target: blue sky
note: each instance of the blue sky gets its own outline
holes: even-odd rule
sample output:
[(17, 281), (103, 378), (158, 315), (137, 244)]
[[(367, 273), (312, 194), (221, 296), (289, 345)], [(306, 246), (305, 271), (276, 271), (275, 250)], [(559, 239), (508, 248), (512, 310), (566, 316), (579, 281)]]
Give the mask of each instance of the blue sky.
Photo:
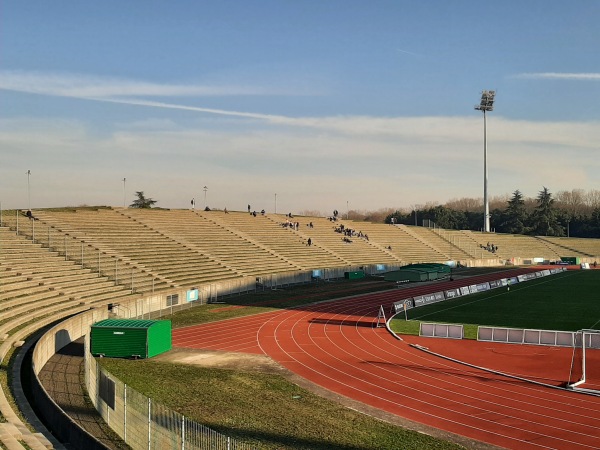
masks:
[(135, 191), (141, 190), (167, 208), (186, 208), (194, 197), (198, 206), (204, 206), (204, 186), (209, 207), (274, 209), (276, 193), (278, 212), (329, 211), (350, 209), (409, 208), (429, 202), (443, 203), (454, 198), (483, 196), (483, 115), (474, 109), (484, 88), (497, 90), (495, 110), (488, 115), (489, 196), (503, 196), (517, 189), (532, 197), (545, 185), (553, 192), (578, 188), (595, 191), (598, 187), (600, 128), (600, 3), (595, 0), (566, 2), (550, 1), (307, 1), (144, 1), (62, 2), (4, 0), (0, 5), (0, 199), (3, 208), (27, 208), (27, 173), (30, 169), (31, 207), (123, 204), (132, 202)]

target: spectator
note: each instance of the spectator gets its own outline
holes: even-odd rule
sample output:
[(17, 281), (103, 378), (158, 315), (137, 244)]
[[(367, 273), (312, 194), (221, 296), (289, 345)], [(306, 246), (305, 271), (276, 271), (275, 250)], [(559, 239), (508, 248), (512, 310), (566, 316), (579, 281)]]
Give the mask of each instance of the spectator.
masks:
[(308, 238), (307, 245), (310, 246), (312, 245), (312, 241), (311, 238)]

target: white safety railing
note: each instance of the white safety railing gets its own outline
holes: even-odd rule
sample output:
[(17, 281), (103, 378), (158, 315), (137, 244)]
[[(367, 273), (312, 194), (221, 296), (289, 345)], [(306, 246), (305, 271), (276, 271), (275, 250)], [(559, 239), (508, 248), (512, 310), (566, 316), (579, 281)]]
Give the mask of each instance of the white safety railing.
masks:
[(572, 347), (575, 345), (575, 338), (576, 332), (530, 329), (523, 329), (500, 327), (492, 327), (480, 326), (478, 329), (478, 340), (482, 341), (508, 343)]
[(436, 337), (445, 338), (462, 339), (464, 335), (463, 325), (449, 324), (427, 323), (420, 322), (420, 328), (419, 335), (427, 337)]

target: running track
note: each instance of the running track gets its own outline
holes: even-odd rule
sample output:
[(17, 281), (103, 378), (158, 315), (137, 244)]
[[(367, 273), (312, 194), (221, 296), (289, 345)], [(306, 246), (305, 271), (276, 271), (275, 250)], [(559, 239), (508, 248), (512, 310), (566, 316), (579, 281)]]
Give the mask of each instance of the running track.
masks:
[[(600, 449), (600, 398), (538, 385), (471, 367), (426, 353), (409, 345), (417, 342), (433, 351), (479, 366), (490, 368), (556, 386), (567, 379), (570, 366), (571, 351), (538, 346), (498, 344), (407, 336), (404, 341), (397, 340), (384, 329), (375, 327), (377, 313), (381, 304), (388, 313), (392, 303), (400, 299), (431, 292), (430, 286), (359, 296), (220, 322), (173, 330), (173, 345), (179, 347), (265, 354), (296, 374), (329, 390), (393, 414), (443, 430), (497, 446), (513, 449)], [(466, 284), (464, 280), (436, 284), (434, 290), (438, 291)], [(468, 283), (488, 281), (499, 277), (486, 275), (472, 278)], [(515, 269), (512, 274), (524, 273), (528, 269)]]

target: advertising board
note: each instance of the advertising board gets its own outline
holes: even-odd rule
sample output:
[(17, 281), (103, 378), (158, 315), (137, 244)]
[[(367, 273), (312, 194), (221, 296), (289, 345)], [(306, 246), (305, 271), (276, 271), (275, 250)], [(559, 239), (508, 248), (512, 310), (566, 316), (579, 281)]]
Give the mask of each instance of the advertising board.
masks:
[(460, 289), (449, 289), (451, 290), (447, 290), (444, 292), (446, 299), (450, 299), (460, 297), (461, 295)]
[(490, 289), (492, 289), (497, 288), (501, 286), (501, 280), (494, 280), (489, 282)]
[(486, 291), (490, 289), (490, 286), (488, 282), (484, 282), (486, 283), (481, 283), (476, 285), (477, 292), (482, 292)]
[(196, 301), (199, 299), (199, 293), (198, 289), (191, 289), (186, 292), (186, 298), (187, 302), (191, 302)]

